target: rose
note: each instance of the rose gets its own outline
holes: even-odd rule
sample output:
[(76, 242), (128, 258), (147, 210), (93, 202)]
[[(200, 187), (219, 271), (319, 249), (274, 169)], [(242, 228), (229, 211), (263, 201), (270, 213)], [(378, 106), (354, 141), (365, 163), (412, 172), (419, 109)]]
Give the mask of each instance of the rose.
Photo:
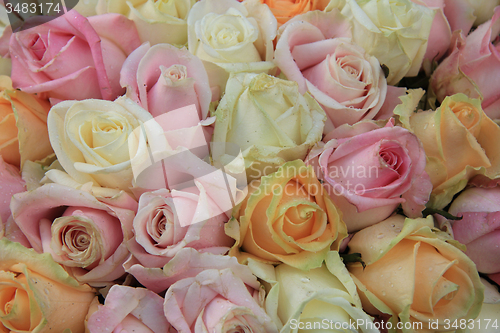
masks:
[(75, 333), (83, 333), (85, 315), (95, 294), (94, 290), (87, 285), (81, 285), (60, 266), (51, 259), (50, 255), (36, 253), (31, 249), (27, 249), (18, 243), (12, 242), (5, 239), (0, 239), (0, 309), (0, 332), (62, 332), (68, 329)]
[(242, 4), (235, 0), (204, 0), (196, 3), (192, 8), (187, 18), (188, 30), (188, 48), (191, 53), (206, 61), (214, 63), (229, 72), (257, 72), (266, 71), (274, 67), (272, 63), (274, 46), (273, 41), (276, 35), (277, 27), (277, 22), (269, 8), (257, 0), (246, 1)]
[[(249, 267), (256, 276), (272, 285), (265, 302), (278, 305), (269, 313), (272, 317), (276, 316), (285, 324), (281, 330), (295, 333), (304, 329), (314, 332), (320, 332), (325, 329), (337, 330), (350, 328), (353, 332), (378, 332), (373, 325), (373, 319), (364, 312), (354, 283), (337, 252), (332, 251), (327, 253), (324, 266), (307, 271), (303, 271), (285, 264), (281, 264), (276, 267), (249, 260)], [(353, 328), (352, 322), (357, 323), (364, 322), (366, 325), (357, 325), (357, 329)]]
[[(328, 117), (328, 121), (325, 127), (326, 132), (345, 123), (352, 124), (365, 119), (372, 119), (379, 113), (386, 97), (387, 89), (386, 79), (378, 61), (375, 57), (367, 55), (363, 48), (351, 42), (350, 38), (335, 38), (341, 36), (350, 36), (348, 23), (335, 9), (327, 13), (314, 12), (299, 16), (285, 25), (276, 47), (275, 62), (282, 72), (291, 80), (298, 82), (301, 94), (308, 91), (323, 107)], [(325, 22), (335, 22), (335, 27)]]
[(140, 39), (143, 42), (147, 41), (153, 44), (164, 43), (179, 45), (183, 45), (187, 43), (187, 28), (186, 19), (191, 8), (195, 1), (193, 0), (165, 0), (161, 1), (149, 0), (132, 1), (110, 0), (97, 0), (96, 12), (99, 14), (110, 13), (117, 13), (126, 16), (136, 24)]
[(399, 215), (395, 215), (379, 223), (364, 229), (355, 234), (349, 243), (350, 253), (360, 253), (366, 267), (358, 263), (347, 266), (360, 293), (364, 309), (373, 315), (388, 314), (394, 328), (400, 320), (402, 327), (411, 322), (420, 323), (424, 328), (433, 323), (432, 330), (445, 331), (446, 322), (457, 322), (476, 318), (481, 308), (484, 289), (474, 264), (461, 250), (453, 245), (461, 246), (446, 234), (433, 228), (432, 216), (411, 220)]
[(131, 167), (130, 157), (128, 142), (129, 135), (142, 123), (153, 118), (149, 113), (135, 104), (132, 100), (125, 98), (119, 98), (114, 102), (99, 100), (65, 101), (58, 104), (51, 109), (47, 121), (50, 141), (60, 164), (68, 174), (82, 184), (89, 182), (106, 187), (127, 190), (132, 186), (133, 173)]
[(441, 209), (451, 202), (453, 196), (465, 187), (469, 179), (478, 174), (483, 174), (490, 178), (496, 178), (500, 173), (500, 151), (497, 146), (500, 141), (500, 128), (482, 111), (480, 100), (469, 98), (462, 94), (446, 97), (438, 109), (415, 113), (413, 112), (422, 92), (410, 102), (410, 98), (393, 112), (399, 114), (404, 126), (413, 132), (422, 143), (427, 157), (426, 172), (430, 177), (433, 187), (428, 206), (434, 208)]
[(59, 100), (97, 98), (112, 100), (123, 93), (123, 89), (119, 86), (118, 79), (121, 66), (128, 54), (140, 45), (136, 29), (133, 22), (120, 15), (114, 14), (94, 16), (86, 19), (75, 11), (68, 15), (63, 15), (42, 25), (13, 34), (10, 40), (10, 53), (12, 60), (12, 75), (14, 87), (29, 93), (46, 93), (46, 96)]
[(26, 160), (41, 160), (53, 152), (49, 142), (46, 121), (50, 106), (48, 102), (37, 97), (17, 90), (13, 90), (11, 78), (4, 76), (0, 76), (0, 118), (0, 131), (2, 135), (0, 138), (0, 154), (7, 163), (18, 166), (22, 166)]
[[(325, 117), (324, 111), (309, 94), (301, 95), (298, 90), (297, 83), (280, 79), (264, 74), (236, 74), (229, 79), (226, 92), (217, 109), (215, 114), (217, 118), (214, 131), (213, 141), (234, 143), (239, 146), (242, 151), (249, 180), (256, 179), (273, 172), (281, 165), (287, 161), (304, 158), (311, 147), (321, 139), (322, 135)], [(214, 149), (213, 156), (216, 161), (223, 158), (223, 154)]]
[(478, 271), (488, 274), (500, 273), (500, 250), (498, 246), (500, 234), (500, 199), (500, 187), (494, 188), (470, 188), (462, 192), (452, 203), (449, 209), (449, 213), (455, 216), (462, 216), (461, 220), (452, 221), (453, 231), (453, 235), (455, 239), (468, 247), (465, 253), (475, 262)]
[(296, 16), (310, 11), (319, 10), (324, 10), (328, 4), (329, 4), (330, 0), (261, 0), (261, 2), (267, 5), (271, 10), (271, 11), (276, 18), (280, 26), (285, 23), (292, 18)]
[(341, 126), (329, 133), (324, 140), (328, 142), (312, 150), (307, 158), (309, 162), (317, 167), (318, 177), (324, 181), (324, 186), (337, 206), (341, 211), (349, 232), (359, 230), (387, 218), (401, 203), (405, 212), (408, 216), (419, 217), (424, 208), (432, 188), (425, 170), (426, 161), (424, 151), (421, 144), (415, 135), (403, 128), (394, 125), (391, 121), (382, 129), (372, 122), (361, 122), (352, 126), (346, 125)]
[(292, 162), (287, 162), (276, 172), (251, 183), (249, 193), (226, 227), (226, 233), (237, 241), (228, 254), (238, 257), (240, 262), (244, 262), (249, 258), (269, 263), (284, 263), (303, 270), (307, 270), (321, 266), (329, 249), (338, 250), (341, 242), (347, 235), (345, 225), (339, 213), (323, 187), (317, 179), (312, 167), (307, 167), (300, 159)]
[(388, 83), (392, 85), (397, 83), (405, 76), (416, 76), (420, 69), (426, 49), (434, 15), (434, 11), (424, 6), (416, 4), (408, 0), (398, 0), (394, 1), (384, 0), (372, 0), (360, 2), (353, 0), (338, 1), (341, 4), (345, 3), (340, 12), (353, 24), (353, 41), (365, 49), (367, 53), (376, 57), (382, 65), (386, 65), (389, 69)]
[(451, 42), (452, 32), (450, 25), (445, 14), (447, 7), (445, 4), (446, 0), (412, 0), (414, 3), (425, 6), (435, 11), (435, 15), (432, 24), (427, 47), (424, 57), (424, 59), (430, 62), (439, 60), (446, 54)]
[(196, 333), (205, 332), (226, 333), (238, 331), (243, 332), (278, 332), (275, 324), (263, 308), (263, 292), (257, 279), (246, 266), (238, 264), (235, 258), (217, 255), (199, 254), (204, 257), (206, 268), (190, 277), (182, 278), (170, 286), (165, 296), (164, 313), (171, 326), (180, 333)]
[[(96, 285), (115, 280), (124, 274), (123, 264), (129, 255), (124, 239), (129, 237), (124, 233), (130, 230), (137, 206), (137, 202), (124, 192), (107, 189), (108, 193), (99, 194), (99, 200), (91, 194), (92, 190), (87, 188), (77, 189), (56, 183), (50, 183), (30, 191), (14, 195), (11, 204), (13, 219), (27, 238), (33, 248), (38, 252), (50, 253), (55, 261), (65, 265), (75, 278), (79, 281)], [(50, 178), (55, 179), (53, 173)]]
[(432, 75), (430, 83), (433, 90), (436, 94), (439, 101), (442, 101), (445, 97), (458, 93), (463, 93), (472, 98), (482, 98), (482, 106), (486, 114), (493, 119), (500, 118), (500, 92), (497, 85), (491, 79), (500, 74), (500, 62), (498, 58), (498, 52), (500, 45), (496, 39), (500, 31), (500, 25), (495, 23), (500, 19), (500, 8), (497, 8), (492, 19), (479, 27), (468, 36), (465, 40), (459, 32), (455, 33), (451, 46), (451, 52), (449, 56), (443, 60)]
[(477, 26), (491, 19), (495, 7), (500, 5), (500, 0), (444, 0), (445, 4), (445, 14), (450, 24), (452, 31), (461, 30), (464, 35), (468, 34), (472, 26)]
[(25, 183), (22, 179), (17, 168), (3, 161), (2, 155), (0, 157), (0, 225), (0, 237), (4, 235), (2, 233), (4, 229), (3, 226), (7, 221), (7, 219), (11, 216), (11, 212), (9, 207), (12, 195), (21, 192), (25, 191)]
[(105, 299), (105, 304), (99, 307), (97, 311), (90, 314), (87, 325), (89, 332), (120, 332), (124, 331), (129, 332), (169, 332), (170, 326), (163, 313), (163, 298), (151, 291), (143, 288), (134, 288), (126, 286), (117, 285), (113, 285), (110, 289)]
[(150, 47), (149, 44), (144, 44), (133, 52), (124, 63), (120, 75), (120, 83), (123, 87), (127, 87), (127, 96), (135, 101), (155, 117), (172, 110), (189, 105), (195, 104), (201, 120), (207, 118), (209, 105), (211, 101), (211, 92), (206, 72), (202, 62), (195, 56), (191, 55), (187, 50), (180, 50), (173, 46), (166, 44), (161, 44)]
[[(138, 211), (133, 223), (133, 231), (134, 237), (127, 241), (127, 245), (133, 256), (124, 265), (127, 272), (131, 274), (143, 285), (149, 289), (157, 291), (158, 283), (152, 280), (155, 274), (161, 274), (161, 268), (171, 260), (182, 248), (189, 247), (205, 252), (223, 254), (227, 252), (234, 241), (224, 233), (224, 226), (227, 218), (211, 198), (213, 194), (209, 186), (205, 187), (197, 181), (196, 186), (179, 191), (175, 190), (171, 192), (165, 189), (145, 193), (140, 196)], [(204, 216), (201, 220), (196, 221), (200, 216)], [(207, 212), (212, 212), (212, 216), (208, 216)]]

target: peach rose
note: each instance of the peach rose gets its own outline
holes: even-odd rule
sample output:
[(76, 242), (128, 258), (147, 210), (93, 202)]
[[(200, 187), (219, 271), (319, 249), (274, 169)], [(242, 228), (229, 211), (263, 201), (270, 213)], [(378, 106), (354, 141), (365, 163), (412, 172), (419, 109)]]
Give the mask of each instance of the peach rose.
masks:
[(319, 10), (324, 10), (327, 6), (331, 0), (259, 0), (268, 6), (280, 25), (285, 23), (292, 18), (296, 16), (310, 11)]
[(11, 79), (6, 76), (0, 76), (0, 134), (0, 154), (7, 163), (12, 164), (18, 167), (23, 165), (26, 160), (36, 161), (44, 158), (52, 153), (52, 149), (48, 138), (47, 121), (47, 115), (50, 109), (50, 104), (46, 101), (39, 98), (33, 95), (13, 89)]
[(491, 120), (482, 110), (480, 100), (470, 98), (463, 94), (457, 94), (445, 98), (439, 108), (435, 111), (431, 110), (414, 113), (415, 106), (419, 98), (414, 98), (412, 106), (409, 98), (395, 110), (406, 128), (412, 131), (422, 142), (427, 158), (426, 171), (432, 182), (433, 188), (428, 206), (440, 209), (450, 203), (454, 195), (465, 187), (469, 179), (478, 174), (483, 174), (491, 178), (500, 176), (500, 127)]
[(37, 254), (33, 249), (28, 249), (17, 243), (2, 239), (0, 239), (0, 332), (62, 332), (68, 329), (75, 333), (84, 333), (84, 319), (95, 294), (95, 290), (87, 285), (81, 285), (47, 254)]
[(346, 227), (339, 213), (327, 193), (317, 179), (312, 167), (307, 167), (301, 159), (283, 164), (276, 172), (251, 183), (248, 196), (226, 227), (226, 233), (235, 239), (236, 243), (228, 254), (238, 257), (240, 262), (245, 262), (250, 258), (268, 263), (278, 263), (282, 262), (294, 267), (307, 270), (321, 266), (329, 249), (338, 250), (340, 243), (347, 235)]
[(385, 220), (362, 230), (355, 234), (349, 243), (350, 253), (360, 253), (365, 264), (365, 268), (359, 263), (347, 265), (349, 271), (359, 290), (364, 310), (373, 315), (389, 315), (394, 330), (398, 321), (404, 326), (414, 322), (412, 328), (430, 328), (434, 331), (444, 331), (448, 321), (475, 319), (479, 313), (482, 305), (484, 289), (474, 264), (461, 250), (463, 246), (444, 233), (433, 228), (434, 224), (432, 217), (413, 219), (406, 219), (400, 215), (395, 215)]

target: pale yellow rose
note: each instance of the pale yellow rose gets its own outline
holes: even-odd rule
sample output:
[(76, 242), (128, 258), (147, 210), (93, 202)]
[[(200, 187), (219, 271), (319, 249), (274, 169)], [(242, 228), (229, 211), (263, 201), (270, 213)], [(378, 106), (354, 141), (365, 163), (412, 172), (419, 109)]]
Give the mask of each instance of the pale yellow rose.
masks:
[[(276, 267), (249, 259), (248, 266), (257, 277), (268, 283), (271, 287), (267, 295), (266, 304), (274, 304), (278, 306), (268, 308), (268, 314), (276, 321), (282, 322), (283, 326), (280, 331), (294, 333), (306, 331), (311, 333), (330, 332), (374, 333), (379, 331), (374, 327), (373, 318), (364, 312), (355, 285), (337, 251), (329, 251), (325, 259), (325, 263), (320, 267), (305, 271), (283, 264)], [(355, 325), (356, 322), (365, 324)]]
[(479, 314), (484, 296), (484, 288), (474, 264), (461, 250), (465, 247), (452, 239), (449, 235), (434, 228), (432, 216), (426, 218), (410, 219), (400, 215), (395, 215), (385, 220), (362, 230), (355, 234), (349, 243), (350, 253), (360, 253), (367, 267), (363, 267), (360, 263), (348, 264), (347, 267), (358, 288), (365, 311), (373, 315), (389, 314), (392, 328), (389, 332), (396, 332), (397, 323), (407, 328), (402, 332), (436, 332), (453, 330), (446, 328), (448, 322), (473, 319)]
[(22, 333), (27, 332), (37, 333), (60, 332), (70, 329), (72, 333), (84, 333), (84, 320), (95, 294), (95, 290), (87, 285), (81, 285), (64, 270), (62, 266), (54, 262), (49, 254), (38, 254), (32, 249), (28, 249), (17, 243), (11, 242), (6, 239), (0, 239), (0, 332)]
[(394, 113), (399, 115), (404, 126), (415, 134), (422, 142), (427, 158), (426, 171), (430, 178), (433, 185), (433, 189), (428, 206), (441, 209), (451, 202), (453, 196), (465, 187), (469, 179), (478, 174), (483, 174), (491, 178), (500, 177), (500, 127), (491, 120), (482, 110), (480, 100), (468, 98), (465, 94), (457, 94), (445, 98), (438, 109), (414, 113), (415, 106), (423, 92), (416, 91), (404, 98), (404, 102), (395, 109)]
[(349, 0), (331, 1), (326, 10), (337, 8), (341, 9), (341, 13), (352, 23), (352, 38), (355, 43), (363, 47), (367, 53), (377, 58), (382, 65), (386, 65), (389, 69), (388, 84), (394, 85), (406, 76), (416, 76), (420, 70), (426, 50), (435, 11), (424, 6), (415, 3), (409, 0), (367, 0), (363, 1)]
[(120, 98), (113, 102), (100, 100), (66, 101), (57, 104), (50, 110), (47, 122), (50, 141), (60, 164), (67, 173), (81, 184), (91, 182), (96, 186), (115, 188), (129, 191), (132, 186), (133, 173), (131, 166), (131, 158), (128, 145), (128, 136), (142, 123), (152, 119), (151, 114), (127, 98)]
[(187, 20), (188, 26), (188, 48), (190, 52), (205, 61), (213, 63), (229, 72), (263, 72), (274, 68), (273, 60), (274, 48), (273, 42), (277, 32), (277, 21), (267, 5), (261, 4), (259, 0), (248, 0), (241, 3), (236, 0), (204, 0), (196, 3), (190, 12)]
[(26, 160), (36, 161), (44, 158), (53, 152), (49, 141), (47, 127), (47, 117), (50, 107), (49, 102), (41, 99), (33, 95), (13, 89), (11, 79), (7, 76), (0, 76), (0, 154), (3, 158), (5, 162), (18, 166), (22, 166)]
[[(303, 95), (299, 93), (297, 82), (279, 79), (265, 74), (236, 74), (229, 79), (226, 92), (216, 111), (217, 119), (212, 142), (228, 142), (238, 145), (242, 151), (249, 181), (274, 172), (283, 163), (297, 159), (304, 159), (309, 149), (317, 142), (321, 140), (326, 114), (318, 103), (307, 93)], [(216, 161), (225, 157), (215, 148), (212, 155)]]
[(187, 42), (187, 25), (186, 20), (189, 12), (196, 0), (97, 0), (96, 14), (115, 13), (124, 15), (135, 22), (142, 43), (148, 41), (153, 45), (161, 43), (165, 43), (177, 45), (185, 45)]

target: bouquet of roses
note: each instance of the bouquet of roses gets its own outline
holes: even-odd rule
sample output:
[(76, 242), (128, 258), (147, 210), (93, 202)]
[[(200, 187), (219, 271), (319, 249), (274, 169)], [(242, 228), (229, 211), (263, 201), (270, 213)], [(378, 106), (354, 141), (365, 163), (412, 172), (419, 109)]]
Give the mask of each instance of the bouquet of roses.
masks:
[[(88, 0), (77, 3), (39, 2), (6, 2), (0, 46), (0, 213), (0, 332), (173, 332), (188, 333), (281, 332), (499, 332), (500, 309), (500, 88), (500, 0)], [(49, 5), (58, 15), (28, 17), (32, 6), (41, 9)]]

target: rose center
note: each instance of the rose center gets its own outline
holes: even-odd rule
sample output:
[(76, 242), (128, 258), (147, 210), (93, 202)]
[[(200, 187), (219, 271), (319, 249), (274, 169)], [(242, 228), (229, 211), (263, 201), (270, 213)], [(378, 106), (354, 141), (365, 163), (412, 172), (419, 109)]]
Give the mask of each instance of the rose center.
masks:
[(34, 55), (38, 60), (42, 59), (46, 51), (46, 47), (44, 42), (40, 35), (36, 35), (33, 39), (30, 44), (30, 48)]
[(344, 71), (351, 76), (357, 78), (359, 76), (360, 72), (352, 66), (347, 65), (343, 67)]
[(452, 110), (455, 114), (461, 123), (468, 129), (469, 129), (474, 126), (477, 120), (476, 114), (477, 110), (471, 104), (463, 102), (458, 102), (460, 103), (455, 103), (451, 105), (450, 106)]

